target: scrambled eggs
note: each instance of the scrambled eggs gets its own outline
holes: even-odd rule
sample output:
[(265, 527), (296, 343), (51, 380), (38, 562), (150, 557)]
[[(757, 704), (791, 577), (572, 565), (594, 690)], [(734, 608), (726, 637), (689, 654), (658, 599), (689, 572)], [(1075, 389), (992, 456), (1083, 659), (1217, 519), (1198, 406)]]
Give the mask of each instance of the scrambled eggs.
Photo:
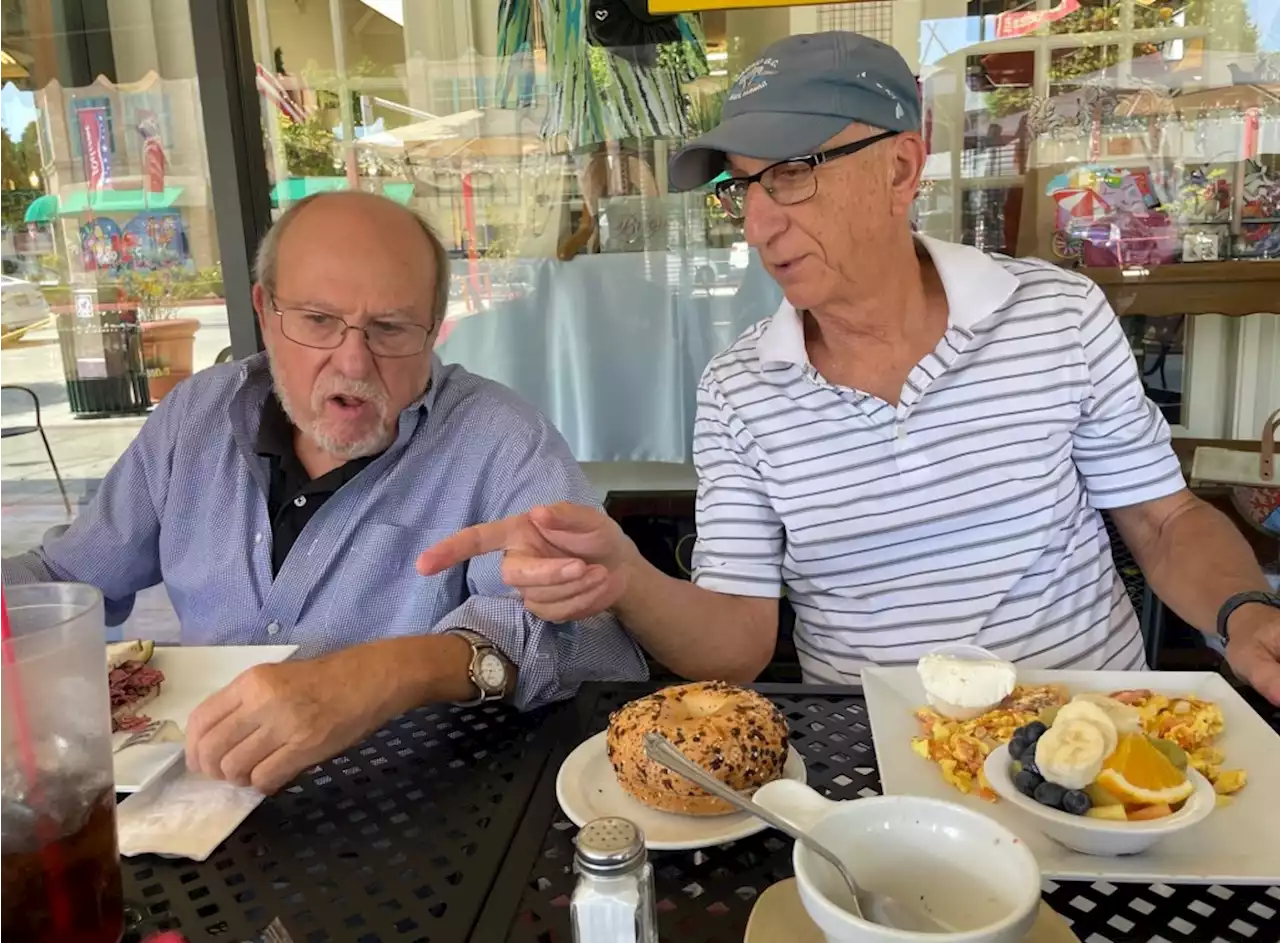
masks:
[(1224, 728), (1223, 714), (1217, 703), (1190, 698), (1157, 694), (1149, 690), (1129, 690), (1114, 693), (1111, 697), (1140, 709), (1142, 727), (1148, 735), (1175, 743), (1186, 752), (1189, 765), (1208, 779), (1219, 795), (1229, 795), (1242, 789), (1247, 784), (1247, 772), (1242, 769), (1222, 769), (1225, 755), (1212, 744)]
[(987, 801), (996, 801), (997, 797), (986, 778), (982, 768), (988, 754), (1000, 745), (1009, 741), (1016, 729), (1036, 719), (1042, 710), (1063, 705), (1069, 700), (1065, 689), (1057, 685), (1020, 686), (997, 708), (971, 720), (962, 722), (948, 719), (927, 706), (914, 712), (923, 734), (912, 739), (912, 750), (923, 758), (937, 762), (946, 781), (962, 793), (975, 794)]
[[(912, 739), (911, 747), (920, 757), (937, 762), (945, 780), (963, 794), (974, 794), (993, 803), (997, 798), (981, 769), (988, 753), (1011, 739), (1015, 730), (1037, 719), (1044, 710), (1062, 706), (1070, 699), (1066, 690), (1058, 685), (1019, 685), (999, 707), (964, 723), (947, 718), (925, 706), (914, 712), (922, 734)], [(1143, 729), (1148, 735), (1173, 742), (1186, 752), (1188, 764), (1207, 778), (1221, 797), (1243, 789), (1248, 775), (1243, 769), (1222, 769), (1224, 755), (1212, 744), (1225, 726), (1219, 705), (1189, 697), (1171, 697), (1144, 690), (1114, 692), (1111, 696), (1140, 710)]]

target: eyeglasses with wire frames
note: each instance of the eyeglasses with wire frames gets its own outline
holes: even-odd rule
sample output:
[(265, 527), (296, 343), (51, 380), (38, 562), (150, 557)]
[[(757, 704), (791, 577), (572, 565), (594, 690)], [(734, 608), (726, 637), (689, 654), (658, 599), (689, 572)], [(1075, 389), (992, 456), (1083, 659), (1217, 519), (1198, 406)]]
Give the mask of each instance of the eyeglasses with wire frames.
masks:
[(901, 132), (890, 130), (853, 142), (809, 155), (779, 161), (750, 176), (733, 178), (716, 183), (715, 193), (722, 207), (731, 220), (740, 222), (744, 221), (746, 196), (751, 184), (760, 183), (773, 201), (784, 206), (800, 204), (814, 198), (818, 189), (816, 169), (829, 161), (854, 154)]
[(372, 318), (363, 326), (351, 325), (343, 317), (298, 306), (281, 306), (273, 296), (270, 300), (272, 310), (280, 319), (282, 332), (287, 339), (300, 345), (317, 349), (336, 349), (342, 345), (349, 331), (361, 331), (371, 353), (379, 357), (390, 358), (410, 357), (420, 353), (426, 348), (432, 329), (409, 321), (383, 316)]

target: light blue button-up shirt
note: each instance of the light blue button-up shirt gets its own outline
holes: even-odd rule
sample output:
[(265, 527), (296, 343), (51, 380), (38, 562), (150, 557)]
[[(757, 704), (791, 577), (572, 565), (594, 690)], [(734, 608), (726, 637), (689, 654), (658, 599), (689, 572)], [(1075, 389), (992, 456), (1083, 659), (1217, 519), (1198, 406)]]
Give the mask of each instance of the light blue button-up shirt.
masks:
[(523, 709), (571, 696), (585, 681), (643, 679), (648, 674), (641, 651), (611, 615), (569, 623), (550, 623), (528, 614), (519, 598), (500, 578), (500, 555), (489, 554), (427, 579), (417, 574), (414, 563), (420, 551), (463, 528), (560, 501), (597, 505), (594, 494), (560, 434), (533, 408), (504, 387), (434, 359), (431, 389), (401, 413), (395, 443), (328, 499), (307, 524), (274, 579), (272, 575), (268, 461), (255, 451), (259, 420), (272, 384), (264, 355), (202, 371), (163, 399), (85, 510), (64, 533), (2, 565), (5, 582), (77, 581), (101, 588), (112, 626), (128, 617), (136, 592), (163, 581), (179, 618), (183, 644), (296, 644), (303, 659), (377, 639), (465, 628), (487, 636), (520, 668), (514, 702)]

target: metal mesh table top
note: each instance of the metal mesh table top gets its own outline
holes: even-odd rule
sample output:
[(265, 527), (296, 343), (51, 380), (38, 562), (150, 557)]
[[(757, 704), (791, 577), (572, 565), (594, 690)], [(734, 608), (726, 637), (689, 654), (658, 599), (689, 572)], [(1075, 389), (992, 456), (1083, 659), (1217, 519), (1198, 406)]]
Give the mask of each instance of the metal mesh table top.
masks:
[(417, 943), (465, 940), (471, 931), (551, 748), (543, 728), (547, 714), (520, 715), (504, 707), (489, 705), (476, 708), (441, 707), (417, 710), (392, 722), (353, 750), (305, 773), (286, 790), (264, 802), (206, 862), (197, 863), (146, 856), (124, 859), (125, 896), (135, 925), (126, 939), (139, 940), (157, 930), (177, 929), (191, 942), (249, 940), (278, 916), (297, 943)]
[[(1083, 943), (1272, 943), (1280, 939), (1280, 888), (1046, 882), (1044, 899), (1069, 922)], [(728, 845), (696, 851), (652, 853), (661, 939), (685, 943), (741, 943), (755, 898), (772, 884), (791, 876), (791, 840), (770, 831)], [(542, 783), (533, 804), (548, 801), (554, 812), (539, 818), (532, 808), (511, 855), (528, 857), (497, 885), (473, 940), (486, 943), (505, 938), (513, 943), (570, 943), (569, 901), (575, 883), (571, 869), (575, 828), (554, 803), (554, 790)], [(760, 686), (788, 717), (794, 747), (805, 756), (810, 784), (835, 800), (879, 795), (880, 784), (864, 699), (852, 693), (794, 686)], [(579, 739), (605, 728), (609, 712), (648, 689), (628, 685), (593, 688), (593, 703), (583, 694)], [(548, 763), (543, 776), (554, 781), (556, 767)]]

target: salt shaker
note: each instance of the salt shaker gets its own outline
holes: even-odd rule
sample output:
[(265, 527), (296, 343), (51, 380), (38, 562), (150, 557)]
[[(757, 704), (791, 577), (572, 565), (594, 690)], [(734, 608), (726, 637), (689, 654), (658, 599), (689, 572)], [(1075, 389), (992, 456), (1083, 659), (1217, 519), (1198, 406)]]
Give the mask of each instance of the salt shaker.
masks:
[(648, 863), (643, 835), (635, 824), (620, 817), (603, 817), (587, 823), (577, 835), (574, 871), (579, 876), (570, 902), (574, 943), (658, 943), (652, 866)]

